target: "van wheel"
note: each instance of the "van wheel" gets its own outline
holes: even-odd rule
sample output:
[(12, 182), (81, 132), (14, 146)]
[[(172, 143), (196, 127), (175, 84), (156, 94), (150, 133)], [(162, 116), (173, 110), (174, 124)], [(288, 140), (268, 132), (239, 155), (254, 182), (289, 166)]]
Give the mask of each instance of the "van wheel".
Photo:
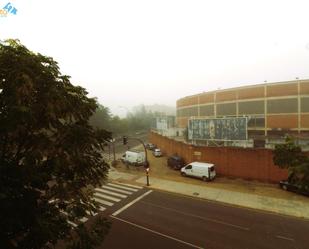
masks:
[(203, 175), (202, 180), (206, 182), (207, 180), (208, 182), (208, 178), (204, 176)]
[(185, 177), (186, 175), (186, 173), (182, 172), (181, 171), (181, 175)]

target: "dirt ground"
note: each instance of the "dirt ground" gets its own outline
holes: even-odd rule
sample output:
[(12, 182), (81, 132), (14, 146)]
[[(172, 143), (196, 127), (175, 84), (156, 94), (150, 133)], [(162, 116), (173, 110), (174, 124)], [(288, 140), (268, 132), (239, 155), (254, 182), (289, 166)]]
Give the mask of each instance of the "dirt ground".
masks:
[[(205, 182), (199, 179), (184, 177), (180, 175), (180, 171), (171, 169), (167, 165), (167, 157), (164, 156), (155, 158), (152, 154), (152, 151), (148, 150), (147, 153), (150, 164), (150, 178), (153, 177), (169, 180), (193, 184), (198, 185), (205, 185), (205, 183), (208, 187), (219, 188), (234, 191), (248, 193), (278, 198), (296, 200), (305, 200), (309, 202), (309, 198), (304, 196), (289, 192), (280, 189), (278, 184), (265, 183), (256, 181), (252, 181), (240, 179), (232, 179), (225, 177), (217, 176), (214, 181), (209, 182)], [(119, 161), (115, 167), (119, 171), (134, 174), (138, 177), (145, 176), (145, 170), (143, 167), (129, 166), (128, 167)]]

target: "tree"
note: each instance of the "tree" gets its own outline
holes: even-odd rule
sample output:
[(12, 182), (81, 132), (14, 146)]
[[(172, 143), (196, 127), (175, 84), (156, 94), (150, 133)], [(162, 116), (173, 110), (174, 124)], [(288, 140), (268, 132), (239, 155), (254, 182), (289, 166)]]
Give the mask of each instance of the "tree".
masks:
[(59, 240), (69, 239), (72, 243), (69, 248), (91, 248), (98, 243), (98, 237), (107, 233), (110, 224), (105, 221), (94, 222), (95, 230), (81, 225), (72, 233), (71, 228), (67, 221), (77, 222), (79, 218), (85, 216), (88, 209), (92, 213), (98, 205), (91, 199), (91, 186), (96, 186), (106, 179), (108, 164), (104, 161), (100, 152), (102, 143), (111, 138), (111, 134), (104, 130), (95, 130), (89, 125), (88, 120), (98, 106), (95, 99), (87, 97), (86, 89), (71, 84), (69, 77), (60, 73), (58, 65), (52, 58), (31, 52), (17, 40), (8, 40), (0, 43), (0, 248), (23, 248), (27, 249), (50, 248)]
[(292, 138), (287, 137), (285, 143), (276, 145), (275, 147), (273, 159), (274, 163), (281, 168), (288, 169), (289, 175), (288, 180), (291, 182), (295, 182), (299, 184), (303, 187), (308, 186), (309, 188), (309, 159), (306, 154), (302, 152), (301, 147), (295, 144)]
[(112, 119), (112, 115), (108, 107), (104, 107), (103, 105), (99, 105), (98, 107), (92, 116), (91, 116), (89, 121), (91, 125), (97, 128), (109, 130), (111, 130), (112, 125), (111, 123)]

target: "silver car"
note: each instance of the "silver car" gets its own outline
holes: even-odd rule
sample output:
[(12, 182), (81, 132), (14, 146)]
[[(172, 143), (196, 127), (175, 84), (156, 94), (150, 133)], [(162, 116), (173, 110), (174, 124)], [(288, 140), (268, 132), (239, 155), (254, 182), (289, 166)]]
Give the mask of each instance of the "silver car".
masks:
[(155, 157), (159, 157), (162, 156), (162, 153), (160, 149), (156, 148), (155, 150), (154, 148), (153, 154)]

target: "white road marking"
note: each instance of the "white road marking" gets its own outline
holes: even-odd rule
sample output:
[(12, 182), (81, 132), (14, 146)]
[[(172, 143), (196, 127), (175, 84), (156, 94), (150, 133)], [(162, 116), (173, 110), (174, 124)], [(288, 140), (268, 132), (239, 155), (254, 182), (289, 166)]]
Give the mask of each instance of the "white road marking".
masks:
[(95, 193), (94, 194), (95, 198), (96, 197), (105, 199), (117, 202), (118, 202), (122, 199), (120, 199), (113, 197), (103, 194), (97, 192)]
[(100, 188), (96, 188), (95, 191), (102, 193), (113, 195), (118, 197), (125, 198), (128, 196), (126, 195), (125, 195), (117, 193), (107, 190), (102, 189)]
[(111, 215), (116, 216), (132, 205), (146, 196), (152, 192), (152, 190), (150, 190), (148, 191), (134, 200), (129, 203), (118, 210)]
[(107, 189), (115, 191), (121, 193), (130, 195), (133, 193), (128, 191), (127, 191), (114, 188), (115, 187), (104, 186), (100, 187), (103, 189)]
[(101, 204), (109, 206), (113, 206), (114, 204), (110, 202), (106, 201), (103, 200), (98, 198), (94, 198), (95, 201)]
[(208, 218), (192, 214), (180, 211), (176, 209), (166, 207), (154, 204), (148, 202), (142, 201), (142, 203), (163, 209), (164, 209), (188, 216), (189, 216), (200, 219), (207, 221), (210, 221), (215, 223), (232, 227), (247, 231), (251, 230), (249, 229), (251, 228), (241, 226), (226, 222), (210, 218)]
[(186, 242), (184, 241), (173, 237), (153, 230), (139, 225), (125, 220), (112, 215), (109, 217), (111, 217), (118, 220), (131, 225), (139, 228), (153, 233), (161, 236), (178, 242), (189, 246), (193, 248), (203, 249), (204, 248), (196, 245), (190, 244), (192, 243)]
[(102, 206), (101, 207), (100, 205), (99, 210), (102, 211), (106, 210), (106, 208)]
[(278, 236), (274, 236), (277, 238), (286, 240), (291, 241), (296, 241), (292, 238), (291, 238), (283, 236), (277, 235)]
[(117, 185), (123, 185), (129, 187), (131, 187), (139, 189), (143, 189), (143, 187), (138, 186), (130, 184), (120, 183), (117, 182)]
[(107, 185), (117, 188), (118, 188), (131, 191), (135, 192), (139, 190), (137, 189), (133, 189), (135, 188), (121, 186), (117, 184), (109, 183)]

